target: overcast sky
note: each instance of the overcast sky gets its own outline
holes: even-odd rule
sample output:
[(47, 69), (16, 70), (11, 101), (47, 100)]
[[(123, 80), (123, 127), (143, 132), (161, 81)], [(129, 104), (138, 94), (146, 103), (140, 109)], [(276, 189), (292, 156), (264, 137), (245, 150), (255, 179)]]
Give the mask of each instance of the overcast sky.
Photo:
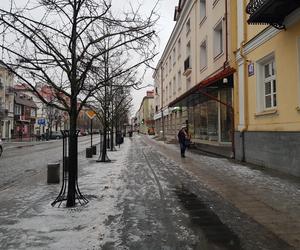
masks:
[[(158, 45), (159, 51), (160, 54), (156, 57), (155, 62), (153, 66), (155, 67), (160, 58), (165, 46), (172, 31), (175, 23), (173, 20), (174, 10), (175, 6), (178, 4), (178, 0), (159, 0), (159, 3), (157, 7), (160, 18), (158, 22), (156, 31), (159, 37), (160, 41)], [(122, 12), (122, 8), (123, 9), (129, 6), (130, 1), (134, 7), (138, 3), (142, 5), (142, 11), (148, 12), (152, 10), (157, 0), (112, 0), (112, 6), (114, 10)], [(142, 100), (145, 95), (147, 90), (154, 89), (149, 87), (138, 91), (134, 90), (132, 91), (133, 101), (133, 106), (132, 115), (134, 115), (140, 106)], [(153, 70), (149, 69), (147, 74), (145, 78), (144, 84), (145, 86), (150, 84), (153, 85), (153, 80), (152, 78)], [(5, 8), (9, 7), (10, 0), (0, 0), (0, 7)], [(28, 1), (22, 0), (15, 0), (19, 4), (25, 3)]]
[[(174, 7), (178, 4), (178, 0), (160, 0), (159, 6), (158, 6), (160, 18), (157, 26), (157, 30), (160, 40), (160, 44), (158, 44), (160, 54), (156, 58), (154, 66), (156, 66), (157, 62), (158, 62), (171, 33), (175, 24), (173, 20), (174, 14)], [(132, 115), (135, 115), (140, 106), (141, 102), (143, 98), (146, 94), (147, 89), (149, 90), (154, 88), (149, 87), (144, 89), (137, 91), (136, 90), (132, 91), (133, 99), (133, 106)], [(145, 0), (139, 2), (147, 9), (152, 9), (155, 2), (154, 0)], [(154, 84), (152, 77), (153, 70), (149, 70), (149, 71), (145, 79), (145, 86), (149, 84)], [(126, 2), (123, 0), (113, 0), (113, 5), (115, 1), (116, 2)], [(131, 2), (136, 2), (136, 0), (132, 0)]]
[[(159, 10), (160, 18), (157, 27), (157, 31), (160, 39), (159, 50), (160, 54), (156, 57), (156, 61), (154, 65), (158, 62), (167, 42), (175, 24), (173, 20), (174, 14), (174, 7), (178, 4), (178, 0), (161, 0), (159, 6)], [(142, 90), (136, 91), (137, 90), (132, 91), (133, 97), (133, 116), (136, 112), (139, 108), (143, 98), (146, 94), (147, 89), (154, 89), (152, 88), (140, 89)], [(153, 84), (152, 73), (154, 71), (150, 70), (147, 75), (145, 79), (145, 85), (149, 84)], [(148, 0), (144, 0), (143, 3), (146, 7), (149, 6), (153, 6), (154, 1)]]

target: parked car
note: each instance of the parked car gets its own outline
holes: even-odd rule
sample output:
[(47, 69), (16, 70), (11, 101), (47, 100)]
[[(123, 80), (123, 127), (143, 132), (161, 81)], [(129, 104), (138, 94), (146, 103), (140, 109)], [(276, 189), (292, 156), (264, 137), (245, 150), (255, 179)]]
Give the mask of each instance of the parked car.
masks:
[(63, 138), (63, 137), (60, 131), (52, 131), (51, 136), (50, 133), (46, 133), (42, 134), (41, 138), (43, 139), (41, 140), (48, 140), (59, 139)]
[(3, 143), (1, 139), (0, 140), (0, 158), (3, 152)]

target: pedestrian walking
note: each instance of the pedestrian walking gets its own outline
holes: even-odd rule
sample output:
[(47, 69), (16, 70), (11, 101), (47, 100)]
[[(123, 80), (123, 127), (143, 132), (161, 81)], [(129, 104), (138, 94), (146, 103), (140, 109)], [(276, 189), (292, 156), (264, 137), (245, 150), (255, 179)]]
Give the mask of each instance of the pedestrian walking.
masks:
[(187, 143), (189, 139), (186, 126), (184, 124), (179, 131), (178, 134), (178, 139), (180, 146), (181, 153), (181, 157), (185, 158), (185, 151), (187, 147)]

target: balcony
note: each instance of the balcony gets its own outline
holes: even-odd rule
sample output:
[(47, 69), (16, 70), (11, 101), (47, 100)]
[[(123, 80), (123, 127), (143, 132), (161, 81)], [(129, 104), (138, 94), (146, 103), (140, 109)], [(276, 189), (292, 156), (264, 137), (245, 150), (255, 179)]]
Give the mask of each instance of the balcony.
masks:
[(183, 75), (187, 76), (191, 73), (192, 69), (191, 66), (190, 57), (187, 57), (185, 61), (184, 62), (184, 70)]
[(284, 24), (284, 20), (286, 16), (287, 16), (296, 9), (300, 7), (300, 0), (250, 0), (246, 8), (246, 11), (250, 16), (247, 22), (250, 24), (269, 24), (273, 26), (278, 29), (283, 29), (285, 28)]

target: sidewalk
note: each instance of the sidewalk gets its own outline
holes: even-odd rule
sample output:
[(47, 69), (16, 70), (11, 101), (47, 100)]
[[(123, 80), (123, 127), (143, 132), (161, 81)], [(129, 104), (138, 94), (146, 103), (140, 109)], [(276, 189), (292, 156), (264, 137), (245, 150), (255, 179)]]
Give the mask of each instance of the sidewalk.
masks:
[(198, 154), (188, 150), (186, 158), (180, 158), (179, 145), (167, 144), (161, 141), (156, 141), (152, 139), (147, 139), (158, 151), (172, 159), (196, 178), (209, 189), (215, 192), (229, 202), (243, 213), (247, 215), (285, 241), (296, 249), (300, 249), (300, 179), (269, 170), (256, 168), (240, 164), (234, 161), (223, 158), (216, 158)]
[[(79, 155), (79, 189), (89, 201), (88, 205), (71, 208), (57, 207), (53, 208), (50, 204), (58, 195), (62, 184), (46, 185), (46, 166), (41, 173), (29, 178), (32, 173), (28, 171), (24, 173), (24, 178), (19, 182), (0, 190), (0, 249), (105, 249), (109, 250), (116, 249), (206, 249), (194, 247), (193, 242), (203, 241), (200, 236), (203, 229), (196, 230), (197, 234), (191, 230), (194, 224), (189, 229), (185, 223), (191, 223), (191, 217), (179, 203), (176, 193), (176, 186), (184, 181), (189, 191), (199, 196), (205, 204), (222, 215), (222, 222), (232, 228), (238, 225), (238, 233), (243, 244), (252, 241), (242, 249), (279, 250), (300, 249), (299, 239), (300, 235), (300, 188), (299, 179), (293, 178), (276, 173), (251, 168), (223, 158), (216, 158), (198, 154), (188, 151), (185, 158), (180, 157), (178, 145), (155, 141), (148, 136), (140, 135), (125, 139), (118, 151), (107, 151), (112, 163), (97, 163), (98, 155), (88, 160), (83, 150)], [(168, 247), (174, 242), (189, 243), (193, 247), (184, 246), (177, 248)], [(149, 248), (133, 247), (142, 245), (150, 247), (152, 243), (162, 247)], [(221, 234), (214, 225), (209, 224), (215, 234)], [(200, 188), (210, 190), (205, 198)], [(203, 212), (197, 203), (193, 209)], [(219, 203), (215, 206), (215, 197)], [(169, 225), (166, 229), (163, 223)]]

